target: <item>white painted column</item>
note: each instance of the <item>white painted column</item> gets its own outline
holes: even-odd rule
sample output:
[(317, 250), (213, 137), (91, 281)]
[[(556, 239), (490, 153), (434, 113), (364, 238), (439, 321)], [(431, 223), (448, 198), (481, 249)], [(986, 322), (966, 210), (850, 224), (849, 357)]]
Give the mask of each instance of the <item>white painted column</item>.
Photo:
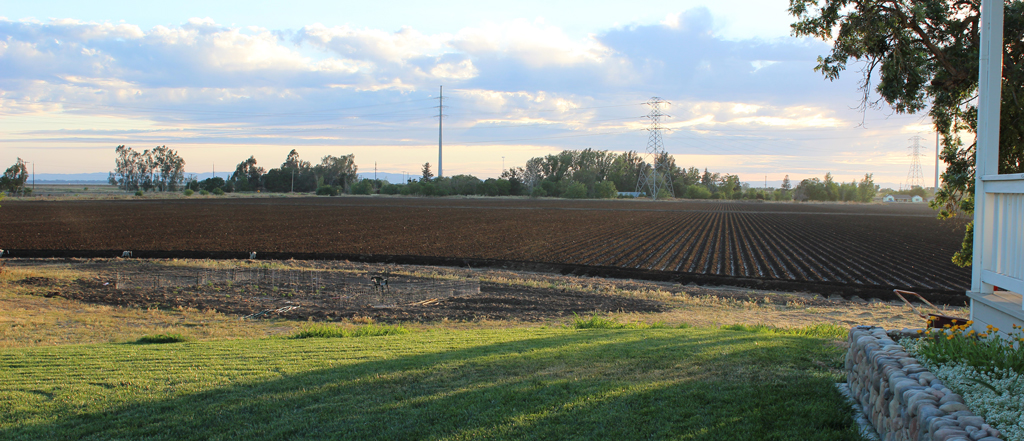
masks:
[(982, 0), (981, 11), (978, 122), (977, 131), (975, 191), (974, 238), (971, 292), (991, 294), (993, 285), (982, 283), (982, 271), (992, 265), (986, 259), (996, 238), (993, 231), (994, 211), (994, 202), (985, 191), (984, 176), (998, 174), (1000, 104), (1001, 98), (1001, 79), (1003, 48), (1003, 0)]

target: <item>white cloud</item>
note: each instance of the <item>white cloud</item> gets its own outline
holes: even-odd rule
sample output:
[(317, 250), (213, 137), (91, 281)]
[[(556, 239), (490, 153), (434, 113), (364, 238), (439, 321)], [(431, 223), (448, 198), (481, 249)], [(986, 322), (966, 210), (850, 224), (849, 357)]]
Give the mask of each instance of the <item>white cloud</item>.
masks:
[(510, 22), (465, 29), (456, 34), (448, 44), (452, 47), (472, 56), (492, 57), (496, 56), (509, 57), (531, 68), (540, 68), (548, 66), (568, 66), (586, 63), (601, 64), (612, 56), (613, 52), (591, 36), (582, 41), (573, 40), (559, 28), (539, 22), (529, 22), (525, 20), (515, 20)]
[(354, 29), (348, 26), (326, 27), (320, 23), (303, 27), (295, 36), (295, 42), (307, 43), (332, 52), (347, 58), (365, 60), (382, 63), (406, 64), (410, 59), (441, 53), (445, 43), (450, 37), (446, 35), (428, 36), (408, 27), (404, 27), (398, 31), (391, 33), (370, 29)]
[(671, 13), (666, 16), (666, 18), (659, 23), (671, 29), (678, 29), (680, 26), (680, 19), (681, 13)]
[[(135, 25), (56, 20), (45, 22), (0, 20), (0, 110), (46, 119), (53, 129), (23, 134), (13, 126), (11, 134), (87, 146), (134, 142), (203, 145), (334, 146), (379, 144), (428, 146), (436, 140), (435, 95), (439, 83), (451, 97), (445, 127), (453, 145), (476, 142), (528, 151), (548, 151), (559, 148), (644, 149), (647, 109), (639, 104), (654, 94), (675, 102), (665, 123), (673, 129), (674, 153), (748, 158), (759, 166), (798, 152), (796, 161), (813, 156), (815, 169), (832, 160), (849, 168), (864, 145), (905, 155), (906, 136), (924, 127), (901, 120), (870, 124), (874, 131), (852, 131), (862, 116), (848, 109), (857, 98), (856, 85), (846, 78), (830, 84), (813, 71), (814, 59), (825, 45), (796, 39), (727, 41), (713, 35), (713, 17), (704, 9), (669, 15), (661, 24), (610, 29), (603, 33), (576, 39), (542, 20), (513, 20), (429, 35), (408, 27), (395, 31), (312, 24), (293, 32), (248, 26), (226, 27), (208, 18), (196, 18), (178, 26), (159, 26), (144, 31)], [(62, 132), (62, 123), (70, 118), (106, 118), (115, 131), (118, 123), (139, 130), (115, 134)], [(575, 135), (610, 132), (614, 135), (575, 138)], [(830, 136), (827, 144), (811, 140)]]
[(434, 77), (442, 79), (460, 80), (464, 80), (476, 77), (480, 73), (474, 66), (471, 60), (466, 59), (457, 64), (449, 63), (441, 63), (435, 66), (430, 72)]

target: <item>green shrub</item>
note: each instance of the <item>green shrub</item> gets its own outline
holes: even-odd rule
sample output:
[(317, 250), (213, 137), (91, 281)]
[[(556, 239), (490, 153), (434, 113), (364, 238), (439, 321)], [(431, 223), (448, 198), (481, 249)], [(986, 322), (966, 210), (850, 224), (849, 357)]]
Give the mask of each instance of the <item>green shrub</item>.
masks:
[(194, 191), (190, 189), (185, 189), (183, 192), (184, 196), (188, 197), (193, 195), (194, 193)]
[(708, 199), (712, 197), (711, 193), (705, 186), (699, 185), (688, 185), (686, 189), (684, 197), (690, 199)]
[(581, 199), (587, 197), (587, 189), (585, 184), (578, 182), (571, 182), (565, 191), (562, 196), (565, 198), (574, 199)]
[(338, 195), (338, 189), (334, 187), (325, 185), (320, 187), (316, 189), (316, 195), (327, 196), (334, 196)]
[(219, 196), (224, 194), (225, 192), (223, 189), (218, 187), (219, 188), (214, 188), (212, 191), (213, 194)]
[(370, 324), (352, 329), (343, 328), (339, 326), (323, 323), (314, 323), (303, 326), (292, 338), (333, 338), (366, 337), (397, 335), (406, 334), (412, 332), (401, 326), (379, 325)]
[(173, 343), (190, 341), (189, 339), (179, 334), (167, 333), (169, 334), (160, 334), (143, 336), (136, 341), (137, 344), (156, 344)]
[(547, 192), (541, 187), (539, 186), (535, 186), (529, 195), (533, 198), (535, 198), (543, 197), (547, 196)]
[(199, 195), (206, 196), (210, 194), (210, 192), (206, 190), (201, 190)]
[(373, 180), (367, 179), (363, 179), (358, 182), (351, 187), (351, 193), (358, 195), (368, 195), (374, 193)]
[(137, 190), (134, 194), (135, 196), (140, 197), (144, 195), (144, 194), (143, 190), (139, 189), (141, 190)]
[(595, 184), (594, 190), (595, 192), (595, 197), (599, 198), (606, 199), (616, 198), (618, 194), (615, 184), (611, 181), (602, 181), (602, 182)]

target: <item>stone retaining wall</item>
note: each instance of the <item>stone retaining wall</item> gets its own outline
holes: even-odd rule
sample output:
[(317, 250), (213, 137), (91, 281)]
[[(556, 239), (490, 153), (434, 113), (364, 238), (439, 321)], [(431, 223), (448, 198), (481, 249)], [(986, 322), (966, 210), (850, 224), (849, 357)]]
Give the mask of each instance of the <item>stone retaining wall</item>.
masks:
[(883, 328), (859, 326), (849, 332), (849, 348), (846, 358), (846, 368), (851, 395), (863, 408), (866, 415), (883, 441), (1000, 441), (999, 432), (985, 423), (983, 418), (970, 412), (960, 396), (954, 393), (889, 337)]

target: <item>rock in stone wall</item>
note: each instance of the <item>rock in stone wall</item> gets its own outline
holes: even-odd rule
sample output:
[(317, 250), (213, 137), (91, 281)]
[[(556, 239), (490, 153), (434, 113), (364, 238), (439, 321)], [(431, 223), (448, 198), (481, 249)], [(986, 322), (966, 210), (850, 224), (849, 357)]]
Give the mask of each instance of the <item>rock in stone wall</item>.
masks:
[(851, 329), (849, 335), (850, 346), (846, 358), (846, 368), (849, 387), (854, 398), (863, 408), (868, 418), (883, 441), (1000, 441), (999, 432), (985, 423), (982, 418), (971, 413), (960, 396), (949, 390), (930, 372), (887, 335), (883, 328), (860, 326)]

